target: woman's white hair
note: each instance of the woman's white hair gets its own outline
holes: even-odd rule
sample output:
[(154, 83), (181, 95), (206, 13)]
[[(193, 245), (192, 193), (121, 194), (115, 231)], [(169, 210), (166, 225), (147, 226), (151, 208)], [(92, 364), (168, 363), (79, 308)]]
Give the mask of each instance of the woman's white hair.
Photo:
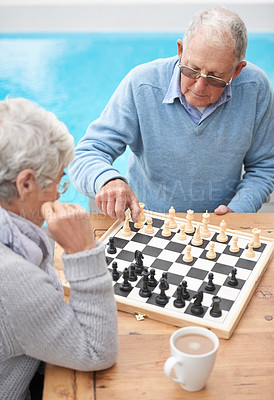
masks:
[(47, 111), (26, 99), (19, 98), (0, 100), (0, 200), (10, 203), (14, 197), (18, 197), (18, 193), (14, 183), (19, 173), (25, 169), (32, 169), (37, 183), (42, 190), (53, 182), (58, 176), (62, 168), (66, 168), (74, 157), (74, 139), (69, 133), (67, 127), (51, 112)]
[(235, 61), (237, 64), (245, 58), (248, 41), (248, 36), (246, 26), (240, 17), (234, 12), (223, 7), (209, 7), (194, 14), (185, 31), (183, 42), (185, 51), (189, 42), (193, 36), (199, 32), (203, 33), (203, 39), (212, 44), (219, 46), (233, 46), (235, 53)]

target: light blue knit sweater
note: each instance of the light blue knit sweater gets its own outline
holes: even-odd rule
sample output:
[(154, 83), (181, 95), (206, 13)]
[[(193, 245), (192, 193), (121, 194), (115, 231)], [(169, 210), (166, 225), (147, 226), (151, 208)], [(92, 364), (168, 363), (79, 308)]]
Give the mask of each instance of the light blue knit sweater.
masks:
[[(220, 106), (200, 124), (195, 125), (177, 98), (173, 104), (162, 104), (164, 99), (177, 61), (177, 57), (161, 59), (137, 67), (130, 72), (120, 84), (100, 117), (90, 125), (85, 136), (79, 143), (76, 150), (76, 157), (68, 169), (73, 183), (78, 190), (88, 196), (93, 197), (108, 180), (122, 176), (112, 165), (113, 161), (126, 150), (128, 144), (132, 152), (129, 159), (127, 181), (139, 200), (145, 203), (147, 209), (166, 213), (172, 204), (177, 212), (184, 212), (190, 208), (197, 212), (212, 211), (221, 204), (227, 205), (236, 212), (256, 212), (272, 191), (274, 183), (274, 111), (273, 92), (269, 82), (263, 71), (249, 63), (232, 83), (232, 99)], [(245, 168), (245, 174), (241, 180), (242, 164)]]

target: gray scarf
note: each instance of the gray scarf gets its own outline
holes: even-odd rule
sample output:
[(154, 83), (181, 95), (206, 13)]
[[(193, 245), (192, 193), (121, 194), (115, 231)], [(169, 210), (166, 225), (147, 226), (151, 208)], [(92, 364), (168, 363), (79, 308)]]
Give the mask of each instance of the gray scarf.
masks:
[(51, 245), (47, 235), (43, 230), (28, 220), (18, 215), (3, 209), (0, 205), (0, 242), (1, 242), (15, 252), (30, 262), (36, 265), (50, 275), (54, 285), (57, 290), (63, 291), (61, 282), (53, 267), (49, 262), (51, 257), (52, 251)]

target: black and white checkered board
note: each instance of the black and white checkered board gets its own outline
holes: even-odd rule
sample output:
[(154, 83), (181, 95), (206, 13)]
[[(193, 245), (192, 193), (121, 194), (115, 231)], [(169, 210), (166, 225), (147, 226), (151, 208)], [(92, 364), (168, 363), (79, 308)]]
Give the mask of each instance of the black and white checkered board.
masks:
[[(143, 229), (134, 229), (133, 221), (129, 223), (133, 234), (127, 239), (120, 234), (124, 223), (116, 222), (102, 237), (107, 249), (109, 237), (115, 237), (115, 245), (118, 251), (113, 255), (106, 253), (108, 268), (112, 272), (112, 261), (117, 261), (120, 278), (113, 282), (118, 309), (130, 312), (141, 312), (154, 319), (179, 326), (194, 324), (202, 325), (213, 330), (221, 337), (226, 338), (230, 337), (256, 287), (259, 279), (267, 266), (267, 262), (273, 250), (273, 241), (269, 239), (261, 239), (261, 248), (255, 249), (255, 257), (251, 258), (246, 257), (244, 253), (252, 236), (227, 229), (228, 242), (224, 243), (218, 242), (216, 238), (220, 231), (219, 227), (209, 225), (211, 236), (203, 240), (203, 244), (199, 246), (192, 246), (191, 254), (194, 260), (190, 263), (184, 263), (183, 257), (187, 245), (191, 242), (193, 235), (187, 234), (187, 239), (183, 241), (176, 237), (181, 223), (186, 223), (186, 219), (174, 218), (178, 225), (176, 229), (171, 229), (172, 235), (166, 238), (161, 235), (166, 215), (149, 212), (145, 212), (146, 217), (151, 216), (153, 220), (154, 234), (146, 234)], [(164, 306), (158, 305), (155, 300), (160, 291), (158, 285), (152, 291), (151, 297), (147, 298), (139, 296), (139, 291), (142, 286), (142, 276), (138, 277), (137, 281), (131, 283), (133, 287), (130, 292), (124, 292), (120, 290), (120, 285), (123, 281), (122, 274), (124, 268), (129, 267), (130, 263), (134, 261), (134, 254), (136, 250), (140, 250), (144, 256), (142, 264), (149, 269), (154, 268), (156, 272), (155, 277), (158, 282), (163, 272), (167, 272), (169, 287), (166, 293), (169, 298), (168, 303)], [(177, 287), (183, 280), (187, 281), (187, 288), (191, 296), (186, 302), (185, 307), (180, 309), (173, 306), (173, 302), (176, 297)], [(199, 316), (193, 315), (190, 310), (193, 303), (193, 295), (202, 290), (203, 292), (203, 301), (204, 313)], [(215, 318), (210, 315), (212, 299), (216, 295), (221, 298), (222, 317)], [(238, 285), (234, 287), (227, 284), (233, 266), (237, 268)], [(210, 241), (215, 242), (216, 259), (212, 260), (206, 259), (206, 254)], [(237, 234), (240, 251), (234, 254), (229, 251), (230, 242), (235, 234)], [(214, 273), (215, 292), (205, 290), (209, 272)], [(197, 227), (194, 221), (192, 226)]]

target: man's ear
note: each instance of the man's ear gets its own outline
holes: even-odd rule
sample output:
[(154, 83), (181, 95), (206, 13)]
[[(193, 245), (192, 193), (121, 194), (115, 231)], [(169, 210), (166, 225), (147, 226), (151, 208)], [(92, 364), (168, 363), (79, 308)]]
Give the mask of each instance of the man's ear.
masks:
[(239, 75), (243, 68), (247, 65), (246, 61), (241, 61), (243, 62), (240, 62), (237, 66), (233, 76), (233, 80), (234, 79)]
[(15, 181), (20, 200), (24, 201), (30, 193), (31, 193), (35, 190), (36, 184), (35, 178), (34, 175), (34, 171), (31, 169), (25, 169), (19, 173)]
[(183, 43), (181, 39), (178, 39), (177, 41), (178, 53), (178, 57), (180, 61), (181, 59), (181, 58), (183, 51)]

